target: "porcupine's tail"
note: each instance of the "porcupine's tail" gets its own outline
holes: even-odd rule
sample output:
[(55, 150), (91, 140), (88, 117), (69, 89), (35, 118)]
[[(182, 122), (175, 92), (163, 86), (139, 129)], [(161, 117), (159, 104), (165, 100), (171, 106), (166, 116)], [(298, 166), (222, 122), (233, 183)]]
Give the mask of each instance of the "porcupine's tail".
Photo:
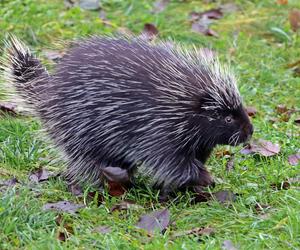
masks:
[[(7, 85), (6, 90), (8, 89), (9, 94), (13, 94), (15, 101), (25, 102), (28, 109), (32, 111), (32, 107), (36, 112), (41, 99), (41, 93), (45, 91), (41, 86), (45, 86), (46, 82), (49, 80), (49, 76), (46, 70), (37, 58), (35, 58), (27, 47), (15, 37), (11, 35), (5, 42), (7, 48), (7, 52), (5, 52), (4, 57), (2, 61), (1, 66), (4, 72), (4, 78)], [(10, 91), (11, 87), (13, 87), (14, 91)], [(15, 97), (16, 93), (17, 97)]]

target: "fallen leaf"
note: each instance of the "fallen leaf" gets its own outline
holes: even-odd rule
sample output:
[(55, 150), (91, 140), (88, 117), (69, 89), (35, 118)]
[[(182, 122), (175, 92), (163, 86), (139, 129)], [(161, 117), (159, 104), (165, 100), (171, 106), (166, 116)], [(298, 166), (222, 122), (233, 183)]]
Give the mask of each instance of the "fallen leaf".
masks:
[(247, 108), (246, 106), (246, 111), (248, 115), (248, 116), (253, 117), (256, 115), (257, 111), (257, 109), (256, 108), (252, 106), (248, 106)]
[(73, 184), (68, 186), (68, 190), (75, 196), (79, 196), (83, 195), (83, 191), (80, 185), (78, 184)]
[(193, 32), (204, 34), (204, 35), (218, 37), (218, 34), (214, 31), (209, 28), (209, 24), (211, 23), (210, 19), (209, 19), (205, 16), (202, 17), (202, 18), (197, 21), (192, 23), (192, 27), (191, 28)]
[(299, 153), (292, 155), (288, 156), (288, 161), (290, 165), (295, 166), (299, 164), (300, 157), (300, 153)]
[(163, 232), (168, 226), (170, 222), (170, 211), (169, 213), (168, 209), (163, 209), (161, 210), (160, 210), (141, 216), (137, 224), (135, 225), (138, 227), (144, 229), (149, 233), (151, 234), (155, 232), (156, 231)]
[(237, 5), (233, 3), (225, 3), (227, 4), (223, 4), (219, 6), (220, 11), (224, 14), (225, 13), (230, 13), (238, 11), (239, 9)]
[(244, 148), (240, 151), (243, 154), (248, 154), (257, 153), (263, 156), (268, 157), (273, 156), (279, 153), (280, 151), (280, 147), (278, 144), (274, 144), (271, 142), (261, 139), (257, 140), (259, 141), (254, 141), (250, 144), (249, 144)]
[(288, 4), (288, 0), (277, 0), (277, 4), (282, 5), (287, 5)]
[(55, 220), (56, 223), (59, 227), (57, 235), (58, 240), (62, 241), (66, 241), (66, 239), (70, 237), (71, 234), (74, 234), (74, 231), (72, 225), (68, 224), (69, 223), (64, 222), (63, 218), (61, 214), (59, 214)]
[(300, 117), (297, 117), (294, 121), (295, 123), (299, 125), (300, 123)]
[(16, 109), (16, 105), (12, 103), (6, 102), (0, 102), (0, 111), (4, 113), (9, 114), (14, 116), (17, 115)]
[(43, 206), (43, 209), (44, 211), (51, 210), (62, 212), (66, 212), (71, 214), (75, 214), (78, 210), (86, 206), (82, 205), (84, 204), (78, 204), (72, 203), (68, 201), (58, 201), (60, 202), (52, 203), (48, 203)]
[(272, 186), (270, 187), (276, 190), (286, 190), (290, 188), (290, 183), (287, 181), (283, 181), (279, 183), (273, 183), (269, 186)]
[(101, 233), (102, 234), (106, 234), (111, 232), (111, 227), (109, 226), (99, 226), (95, 228), (94, 227), (93, 232)]
[(216, 231), (212, 228), (208, 227), (201, 227), (199, 228), (195, 228), (190, 230), (182, 231), (184, 232), (179, 232), (174, 234), (173, 237), (179, 237), (192, 235), (197, 236), (209, 236), (214, 234), (215, 232)]
[(230, 191), (225, 190), (223, 191), (219, 191), (214, 193), (204, 192), (197, 192), (195, 196), (194, 195), (193, 203), (196, 203), (207, 202), (207, 201), (215, 199), (217, 201), (221, 203), (227, 203), (234, 202), (236, 199), (236, 194)]
[(222, 249), (225, 250), (237, 250), (237, 249), (230, 240), (225, 240), (222, 244)]
[(296, 9), (294, 9), (289, 12), (289, 21), (292, 29), (295, 33), (300, 27), (300, 10)]
[(153, 11), (151, 12), (155, 13), (159, 13), (163, 11), (167, 6), (169, 4), (170, 0), (156, 0), (158, 1), (154, 2), (153, 7)]
[(109, 181), (108, 184), (108, 192), (111, 196), (116, 197), (123, 195), (127, 190), (128, 189), (121, 184), (116, 182)]
[(288, 107), (287, 109), (286, 105), (282, 104), (280, 104), (276, 106), (276, 110), (278, 114), (282, 114), (288, 111)]
[(223, 191), (219, 191), (215, 193), (213, 193), (213, 196), (218, 202), (223, 203), (227, 203), (234, 202), (236, 200), (236, 196), (233, 192), (225, 190)]
[(13, 178), (6, 180), (2, 182), (0, 182), (0, 186), (12, 187), (16, 185), (18, 182), (19, 184), (19, 182), (16, 177), (13, 177)]
[(104, 201), (104, 197), (102, 193), (102, 192), (95, 191), (91, 191), (87, 193), (87, 197), (86, 197), (89, 202), (93, 202), (98, 206), (100, 206)]
[(234, 156), (231, 156), (231, 159), (230, 157), (226, 164), (226, 171), (229, 172), (233, 170), (234, 168)]
[(140, 37), (149, 41), (152, 41), (153, 40), (158, 36), (159, 32), (155, 25), (154, 25), (150, 23), (146, 23), (144, 26), (143, 31), (141, 33)]
[(264, 212), (263, 213), (267, 210), (271, 208), (272, 207), (266, 204), (262, 204), (256, 203), (255, 208), (256, 212), (260, 213)]
[(100, 0), (79, 0), (79, 5), (81, 9), (88, 10), (99, 10), (100, 8)]
[(56, 176), (57, 175), (52, 172), (49, 172), (49, 171), (43, 168), (41, 168), (35, 171), (30, 173), (29, 178), (30, 181), (33, 182), (37, 183), (40, 182), (46, 181)]
[(110, 210), (111, 212), (125, 210), (136, 210), (141, 208), (143, 207), (139, 205), (134, 202), (135, 201), (129, 200), (125, 200), (117, 204), (113, 205), (113, 206)]

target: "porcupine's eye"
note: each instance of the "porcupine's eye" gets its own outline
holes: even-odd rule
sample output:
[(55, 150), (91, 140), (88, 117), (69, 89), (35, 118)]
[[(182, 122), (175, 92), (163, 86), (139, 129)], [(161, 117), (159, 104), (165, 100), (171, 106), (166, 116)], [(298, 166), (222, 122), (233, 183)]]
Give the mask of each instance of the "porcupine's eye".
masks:
[(225, 122), (228, 123), (232, 123), (233, 119), (232, 116), (226, 116), (225, 118)]

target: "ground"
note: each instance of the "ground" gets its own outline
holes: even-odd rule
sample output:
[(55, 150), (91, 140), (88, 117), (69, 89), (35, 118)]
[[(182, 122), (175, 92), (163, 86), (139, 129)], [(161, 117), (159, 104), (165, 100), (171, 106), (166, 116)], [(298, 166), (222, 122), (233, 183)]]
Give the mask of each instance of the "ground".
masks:
[[(28, 181), (29, 172), (41, 167), (58, 172), (61, 164), (47, 163), (54, 154), (45, 141), (39, 134), (40, 124), (36, 119), (25, 116), (14, 117), (6, 115), (0, 117), (0, 179), (5, 180), (14, 176), (22, 183), (1, 189), (0, 194), (0, 249), (220, 249), (225, 240), (230, 240), (235, 247), (241, 249), (300, 249), (300, 201), (299, 182), (293, 183), (286, 190), (273, 185), (299, 176), (299, 165), (293, 166), (288, 161), (288, 156), (296, 153), (299, 149), (299, 126), (295, 125), (296, 112), (287, 120), (275, 110), (278, 105), (283, 105), (290, 109), (299, 107), (300, 99), (300, 78), (286, 66), (300, 60), (300, 35), (292, 31), (288, 18), (289, 11), (295, 8), (300, 9), (299, 0), (289, 1), (286, 5), (274, 0), (258, 1), (233, 1), (240, 9), (226, 14), (222, 19), (216, 21), (211, 28), (218, 33), (218, 37), (205, 36), (191, 31), (188, 14), (193, 11), (199, 12), (220, 6), (221, 1), (171, 1), (162, 12), (152, 14), (152, 1), (132, 1), (109, 0), (101, 1), (109, 23), (105, 24), (99, 17), (99, 11), (88, 11), (75, 7), (66, 10), (63, 1), (55, 0), (11, 0), (0, 2), (0, 38), (5, 38), (8, 33), (13, 33), (30, 46), (45, 63), (50, 62), (43, 52), (47, 49), (61, 51), (62, 42), (92, 34), (112, 34), (125, 27), (136, 34), (140, 33), (146, 22), (155, 24), (162, 39), (170, 38), (187, 46), (194, 44), (198, 47), (207, 47), (217, 52), (223, 62), (229, 63), (239, 77), (239, 88), (247, 106), (256, 106), (257, 114), (252, 120), (255, 127), (254, 139), (264, 139), (281, 145), (280, 153), (271, 157), (240, 154), (240, 148), (218, 147), (206, 165), (216, 179), (216, 187), (209, 191), (228, 190), (238, 194), (237, 200), (228, 205), (221, 204), (217, 201), (191, 204), (192, 193), (179, 193), (176, 200), (165, 203), (157, 202), (158, 192), (141, 187), (131, 190), (121, 197), (110, 197), (106, 191), (104, 201), (99, 205), (95, 202), (76, 197), (68, 191), (66, 184), (58, 178), (37, 184)], [(152, 237), (134, 227), (140, 215), (165, 207), (169, 208), (172, 222), (164, 234), (157, 233)], [(44, 203), (67, 200), (78, 203), (84, 203), (88, 206), (75, 215), (62, 213), (60, 218), (66, 224), (56, 222), (59, 213), (52, 211), (42, 211)], [(110, 213), (110, 207), (124, 199), (134, 200), (142, 208)], [(199, 227), (213, 227), (214, 233), (208, 236), (193, 236), (189, 235), (174, 237), (175, 234)], [(216, 154), (228, 150), (235, 155), (235, 169), (228, 172), (225, 168), (227, 159)], [(107, 234), (94, 232), (94, 228), (103, 225), (111, 226), (111, 232)], [(66, 229), (70, 233), (65, 241), (59, 239), (58, 233)], [(258, 204), (269, 206), (262, 212), (257, 209)], [(268, 121), (275, 116), (280, 120), (273, 122)], [(3, 89), (1, 96), (3, 100), (7, 98)]]

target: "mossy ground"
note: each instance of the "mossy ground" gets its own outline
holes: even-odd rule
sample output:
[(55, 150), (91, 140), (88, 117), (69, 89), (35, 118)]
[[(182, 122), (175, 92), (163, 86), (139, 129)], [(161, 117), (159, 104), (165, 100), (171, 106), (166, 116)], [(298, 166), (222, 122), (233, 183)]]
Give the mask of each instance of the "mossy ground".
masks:
[[(290, 0), (288, 5), (278, 5), (275, 0), (257, 1), (235, 1), (241, 10), (226, 15), (211, 27), (219, 33), (219, 38), (208, 37), (191, 32), (187, 16), (190, 11), (201, 11), (219, 6), (220, 2), (206, 3), (199, 1), (172, 1), (163, 12), (156, 14), (151, 13), (153, 2), (132, 0), (131, 1), (109, 0), (101, 1), (111, 25), (107, 26), (99, 19), (99, 12), (85, 11), (77, 7), (67, 10), (61, 0), (10, 0), (0, 2), (0, 38), (4, 38), (8, 32), (15, 34), (38, 53), (46, 61), (41, 52), (46, 48), (61, 49), (56, 41), (67, 41), (92, 34), (106, 34), (115, 33), (120, 27), (125, 27), (137, 34), (142, 30), (144, 23), (153, 23), (158, 27), (161, 38), (171, 38), (188, 46), (192, 43), (200, 47), (208, 47), (217, 51), (223, 61), (229, 61), (239, 77), (239, 87), (247, 105), (255, 106), (259, 111), (253, 121), (255, 128), (254, 138), (262, 138), (281, 144), (281, 154), (269, 158), (240, 155), (239, 148), (230, 148), (235, 154), (235, 169), (229, 173), (225, 171), (226, 160), (213, 155), (207, 164), (217, 181), (214, 191), (227, 189), (239, 194), (238, 200), (230, 206), (224, 206), (217, 202), (190, 204), (190, 193), (179, 195), (176, 202), (161, 204), (157, 202), (157, 193), (148, 189), (138, 188), (130, 191), (122, 198), (109, 197), (106, 193), (105, 202), (98, 207), (95, 203), (91, 202), (77, 215), (62, 214), (63, 218), (74, 230), (66, 242), (59, 241), (57, 236), (59, 228), (55, 221), (58, 213), (42, 211), (43, 204), (61, 200), (79, 201), (68, 192), (65, 183), (60, 180), (54, 180), (35, 186), (28, 184), (28, 172), (41, 166), (58, 170), (58, 165), (45, 166), (45, 160), (52, 155), (43, 139), (36, 134), (41, 125), (33, 118), (15, 118), (7, 116), (0, 118), (0, 178), (4, 179), (15, 176), (24, 183), (0, 193), (0, 249), (220, 249), (224, 240), (231, 240), (233, 244), (241, 249), (300, 249), (300, 198), (299, 185), (293, 185), (287, 190), (274, 190), (271, 185), (299, 175), (299, 166), (291, 166), (286, 158), (299, 150), (299, 128), (293, 122), (293, 118), (288, 122), (281, 121), (271, 124), (267, 118), (276, 116), (275, 107), (279, 104), (284, 104), (289, 107), (300, 105), (300, 81), (286, 65), (300, 59), (300, 35), (292, 32), (287, 18), (289, 10), (300, 7), (299, 0)], [(170, 208), (172, 223), (164, 235), (158, 234), (151, 238), (137, 230), (134, 225), (141, 214), (166, 206)], [(131, 211), (108, 213), (111, 206), (124, 198), (133, 200), (145, 208), (135, 211)], [(197, 227), (212, 227), (215, 231), (214, 235), (199, 237), (184, 236), (177, 238), (171, 237), (174, 233)], [(93, 228), (99, 225), (110, 225), (113, 231), (106, 235), (93, 232)], [(271, 207), (264, 215), (257, 213), (255, 207), (256, 203), (267, 204)]]

